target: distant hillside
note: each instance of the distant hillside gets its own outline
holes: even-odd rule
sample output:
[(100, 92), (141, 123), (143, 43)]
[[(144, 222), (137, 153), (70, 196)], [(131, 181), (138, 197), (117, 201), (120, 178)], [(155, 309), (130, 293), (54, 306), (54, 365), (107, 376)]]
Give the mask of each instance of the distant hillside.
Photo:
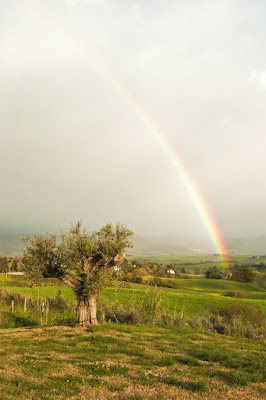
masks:
[(253, 254), (255, 255), (266, 254), (266, 236), (261, 236), (261, 237), (250, 239), (241, 239), (237, 238), (233, 239), (228, 239), (228, 245), (230, 249), (236, 249), (238, 254)]
[(133, 249), (129, 249), (128, 252), (133, 255), (171, 255), (191, 255), (195, 254), (200, 253), (204, 254), (212, 252), (210, 245), (207, 240), (196, 239), (186, 238), (179, 238), (171, 236), (154, 237), (150, 236), (142, 236), (134, 235), (133, 242), (134, 246)]
[(0, 233), (0, 255), (3, 256), (12, 256), (17, 257), (22, 255), (23, 249), (23, 244), (21, 240), (22, 238), (26, 236), (26, 234), (6, 234)]
[[(183, 255), (208, 254), (214, 252), (208, 240), (191, 238), (184, 238), (169, 236), (168, 237), (164, 236), (144, 236), (134, 235), (133, 241), (134, 247), (128, 250), (128, 254), (137, 256), (166, 255)], [(236, 254), (266, 254), (266, 236), (253, 239), (241, 239), (237, 238), (228, 240), (228, 247)], [(1, 234), (0, 235), (0, 256), (22, 256), (24, 244), (20, 240), (24, 237), (28, 234)]]

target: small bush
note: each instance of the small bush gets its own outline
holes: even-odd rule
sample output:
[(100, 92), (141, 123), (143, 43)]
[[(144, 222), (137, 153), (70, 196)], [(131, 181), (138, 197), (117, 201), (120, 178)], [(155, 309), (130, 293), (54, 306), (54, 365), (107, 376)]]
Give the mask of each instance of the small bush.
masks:
[(58, 290), (57, 296), (53, 298), (54, 297), (49, 297), (48, 300), (49, 305), (49, 309), (54, 311), (57, 312), (61, 312), (64, 310), (70, 309), (70, 305), (69, 304), (62, 294), (61, 290)]
[(158, 277), (154, 277), (153, 282), (151, 282), (153, 286), (164, 287), (177, 289), (178, 288), (178, 284), (175, 280), (169, 279), (163, 279)]
[(99, 320), (106, 321), (121, 323), (137, 323), (150, 324), (154, 325), (156, 323), (161, 322), (161, 318), (163, 313), (161, 304), (162, 298), (162, 293), (156, 290), (151, 290), (147, 289), (143, 298), (140, 304), (136, 302), (132, 302), (125, 306), (118, 302), (111, 304), (107, 302), (101, 304), (98, 310), (98, 314)]
[(238, 335), (250, 338), (263, 339), (266, 335), (265, 319), (262, 312), (255, 310), (253, 307), (246, 303), (233, 303), (226, 307), (213, 308), (208, 310), (200, 317), (189, 318), (186, 322), (191, 328), (199, 327), (206, 330), (215, 331), (219, 333), (234, 336)]
[(236, 298), (240, 298), (241, 296), (241, 294), (236, 292), (230, 291), (227, 292), (223, 295), (226, 296)]
[(223, 279), (223, 274), (222, 272), (218, 270), (216, 266), (214, 266), (210, 268), (206, 271), (205, 276), (208, 279)]

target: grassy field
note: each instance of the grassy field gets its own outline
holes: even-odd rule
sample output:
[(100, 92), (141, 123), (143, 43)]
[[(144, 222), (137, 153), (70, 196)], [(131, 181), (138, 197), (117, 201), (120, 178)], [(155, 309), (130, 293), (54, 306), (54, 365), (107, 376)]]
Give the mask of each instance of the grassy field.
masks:
[[(207, 255), (178, 256), (174, 255), (169, 255), (167, 256), (143, 256), (142, 259), (154, 263), (169, 265), (176, 267), (178, 269), (183, 268), (187, 268), (193, 270), (199, 268), (205, 270), (209, 269), (210, 267), (215, 266), (221, 270), (226, 270), (228, 266), (222, 262), (219, 256)], [(233, 265), (236, 263), (246, 264), (250, 265), (255, 264), (266, 261), (266, 257), (256, 258), (250, 255), (234, 255), (228, 263), (228, 265)], [(135, 259), (132, 256), (131, 259)]]
[(264, 360), (262, 356), (264, 348), (261, 342), (241, 338), (235, 338), (183, 328), (162, 328), (137, 325), (105, 324), (90, 330), (84, 330), (80, 328), (58, 327), (30, 329), (2, 330), (0, 350), (0, 400), (16, 399), (21, 400), (56, 400), (61, 399), (96, 400), (115, 399), (119, 400), (212, 399), (237, 399), (242, 400), (262, 399), (266, 393)]
[[(199, 268), (206, 270), (211, 267), (214, 266), (222, 270), (226, 269), (225, 265), (221, 262), (219, 257), (211, 256), (208, 255), (204, 256), (200, 255), (200, 256), (174, 256), (168, 255), (170, 256), (149, 256), (151, 257), (145, 256), (140, 259), (149, 261), (151, 263), (163, 264), (176, 267), (177, 269), (186, 268), (194, 270), (194, 269)], [(131, 258), (134, 259), (134, 257)]]
[[(0, 400), (66, 400), (106, 400), (110, 399), (123, 400), (196, 400), (200, 399), (243, 400), (260, 400), (266, 396), (264, 346), (262, 341), (218, 334), (184, 326), (166, 326), (134, 325), (106, 323), (86, 330), (79, 327), (53, 326), (49, 321), (44, 328), (37, 327), (10, 329), (0, 329)], [(202, 314), (208, 307), (228, 306), (233, 303), (244, 302), (265, 312), (265, 298), (266, 290), (260, 285), (222, 280), (208, 280), (203, 277), (190, 276), (189, 279), (176, 279), (178, 289), (158, 288), (162, 293), (162, 304), (166, 312), (193, 318)], [(42, 300), (56, 296), (59, 289), (68, 302), (75, 307), (75, 296), (72, 290), (54, 279), (43, 279), (38, 287), (31, 288), (27, 286), (23, 276), (0, 275), (0, 289)], [(140, 303), (145, 296), (146, 291), (154, 291), (153, 287), (132, 283), (125, 287), (108, 287), (101, 293), (101, 302), (128, 304), (132, 302)], [(241, 298), (232, 298), (224, 295), (229, 291), (240, 294)], [(22, 320), (24, 315), (21, 309)]]
[[(201, 315), (205, 309), (209, 307), (224, 306), (231, 304), (233, 302), (247, 302), (256, 308), (266, 312), (265, 305), (266, 290), (254, 284), (220, 280), (211, 280), (195, 278), (195, 279), (177, 279), (179, 289), (159, 288), (163, 295), (163, 305), (166, 311), (172, 313), (177, 313), (183, 310), (185, 316)], [(57, 294), (59, 289), (67, 300), (74, 305), (75, 301), (75, 295), (71, 289), (65, 286), (56, 286), (56, 280), (52, 280), (53, 286), (51, 286), (51, 280), (43, 280), (42, 286), (31, 288), (22, 286), (23, 277), (0, 275), (0, 288), (35, 298), (41, 297), (44, 298), (53, 297)], [(137, 284), (130, 284), (130, 288), (106, 288), (101, 295), (102, 301), (107, 300), (111, 302), (117, 301), (124, 305), (136, 300), (140, 302), (144, 296), (148, 286)], [(241, 295), (241, 299), (226, 297), (225, 295), (228, 291), (232, 291)], [(149, 290), (154, 290), (150, 287)]]

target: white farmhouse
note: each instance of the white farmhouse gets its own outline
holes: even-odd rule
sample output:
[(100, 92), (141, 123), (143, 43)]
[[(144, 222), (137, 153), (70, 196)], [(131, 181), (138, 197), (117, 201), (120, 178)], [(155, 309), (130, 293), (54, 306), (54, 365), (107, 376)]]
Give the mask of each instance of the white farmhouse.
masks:
[(174, 275), (175, 273), (175, 271), (171, 269), (167, 270), (167, 273), (171, 275)]

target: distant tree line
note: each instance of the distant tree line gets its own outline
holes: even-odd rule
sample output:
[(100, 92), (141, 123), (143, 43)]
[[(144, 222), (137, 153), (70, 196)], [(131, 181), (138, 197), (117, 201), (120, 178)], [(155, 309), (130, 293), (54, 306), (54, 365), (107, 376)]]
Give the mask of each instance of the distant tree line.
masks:
[(23, 265), (22, 258), (12, 257), (1, 257), (0, 255), (0, 273), (14, 272), (18, 272), (23, 270), (24, 266)]
[(258, 264), (252, 264), (252, 266), (245, 264), (239, 264), (235, 263), (235, 265), (230, 267), (228, 272), (223, 272), (219, 270), (216, 266), (211, 267), (206, 271), (205, 276), (208, 279), (224, 279), (241, 282), (255, 282), (260, 280), (264, 280), (266, 277), (266, 265), (262, 262)]
[(3, 273), (8, 271), (9, 267), (9, 265), (8, 261), (6, 257), (0, 257), (0, 272)]

